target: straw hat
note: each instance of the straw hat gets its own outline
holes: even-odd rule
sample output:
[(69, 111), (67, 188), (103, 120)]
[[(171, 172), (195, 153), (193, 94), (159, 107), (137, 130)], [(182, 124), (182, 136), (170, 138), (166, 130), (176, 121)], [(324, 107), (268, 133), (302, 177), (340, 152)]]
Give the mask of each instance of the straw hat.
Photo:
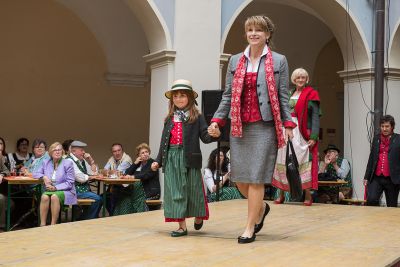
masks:
[(186, 90), (192, 92), (195, 99), (198, 97), (198, 94), (194, 91), (192, 87), (192, 83), (188, 80), (183, 79), (179, 79), (174, 81), (171, 87), (171, 89), (166, 92), (165, 91), (165, 96), (169, 99), (170, 99), (173, 92), (179, 90)]

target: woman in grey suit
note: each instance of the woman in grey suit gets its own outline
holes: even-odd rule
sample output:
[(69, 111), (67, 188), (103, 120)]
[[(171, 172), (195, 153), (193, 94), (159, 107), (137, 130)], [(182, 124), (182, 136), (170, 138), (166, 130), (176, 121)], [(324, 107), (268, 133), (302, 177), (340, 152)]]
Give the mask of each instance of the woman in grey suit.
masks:
[(288, 105), (288, 65), (285, 56), (271, 51), (269, 45), (275, 29), (274, 24), (267, 16), (253, 16), (246, 19), (244, 27), (247, 40), (249, 44), (243, 53), (232, 56), (229, 62), (226, 79), (226, 87), (222, 99), (209, 128), (210, 135), (217, 137), (218, 133), (217, 129), (225, 125), (225, 120), (229, 115), (231, 119), (231, 136), (230, 140), (231, 152), (231, 178), (237, 185), (242, 195), (248, 199), (248, 215), (246, 228), (238, 240), (240, 244), (254, 242), (257, 233), (263, 226), (264, 219), (270, 209), (267, 203), (263, 204), (264, 184), (271, 183), (278, 148), (285, 146), (285, 138), (293, 138), (292, 129), (297, 126), (292, 120)]

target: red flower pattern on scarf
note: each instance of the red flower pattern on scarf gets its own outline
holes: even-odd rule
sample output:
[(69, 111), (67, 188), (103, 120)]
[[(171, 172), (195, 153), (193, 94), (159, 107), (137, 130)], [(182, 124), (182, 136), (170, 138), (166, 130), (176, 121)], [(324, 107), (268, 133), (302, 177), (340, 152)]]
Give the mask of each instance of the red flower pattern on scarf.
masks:
[[(237, 137), (242, 137), (241, 105), (241, 97), (246, 71), (246, 58), (243, 54), (239, 61), (233, 78), (232, 85), (231, 110), (231, 132), (232, 136)], [(274, 75), (273, 60), (271, 51), (268, 47), (268, 53), (266, 54), (265, 65), (265, 78), (267, 82), (269, 99), (270, 99), (272, 113), (274, 118), (276, 134), (277, 135), (278, 147), (279, 149), (285, 145), (285, 141), (282, 128), (283, 128), (282, 120), (281, 119), (280, 106)]]

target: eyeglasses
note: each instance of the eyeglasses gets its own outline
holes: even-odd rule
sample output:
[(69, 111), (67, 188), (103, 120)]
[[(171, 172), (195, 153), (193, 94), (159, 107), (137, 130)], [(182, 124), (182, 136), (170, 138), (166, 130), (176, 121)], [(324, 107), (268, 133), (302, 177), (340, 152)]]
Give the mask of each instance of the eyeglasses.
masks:
[(45, 149), (45, 146), (36, 146), (38, 147), (34, 147), (34, 149)]

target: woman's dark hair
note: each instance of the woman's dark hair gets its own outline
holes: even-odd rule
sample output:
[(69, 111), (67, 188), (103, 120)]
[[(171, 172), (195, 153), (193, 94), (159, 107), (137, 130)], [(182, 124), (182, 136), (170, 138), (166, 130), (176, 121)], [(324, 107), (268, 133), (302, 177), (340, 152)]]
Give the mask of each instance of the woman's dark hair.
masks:
[(0, 139), (1, 140), (3, 144), (3, 148), (2, 155), (5, 156), (7, 155), (6, 150), (6, 145), (4, 140), (1, 136)]
[(26, 141), (28, 146), (29, 146), (29, 140), (26, 138), (23, 137), (18, 139), (16, 144), (17, 150), (18, 151), (20, 150), (18, 149), (22, 142)]
[(385, 115), (381, 117), (380, 121), (380, 125), (383, 125), (381, 124), (389, 122), (393, 129), (394, 129), (395, 125), (395, 121), (393, 116), (389, 115)]
[[(216, 159), (218, 155), (218, 153), (217, 149), (216, 149), (211, 152), (209, 157), (208, 162), (207, 168), (209, 168), (212, 172), (213, 173), (215, 172), (217, 168), (216, 163)], [(222, 152), (224, 156), (224, 159), (221, 166), (221, 173), (223, 174), (228, 172), (229, 159), (228, 158), (226, 155), (226, 151), (222, 149), (220, 149), (220, 153)]]
[(47, 144), (44, 140), (40, 139), (35, 139), (32, 144), (32, 151), (33, 151), (35, 147), (41, 145), (42, 143), (45, 147), (45, 150), (47, 150)]
[(69, 148), (71, 144), (74, 140), (70, 139), (66, 139), (68, 140), (65, 140), (62, 144), (63, 149), (66, 155), (68, 153), (69, 149)]

